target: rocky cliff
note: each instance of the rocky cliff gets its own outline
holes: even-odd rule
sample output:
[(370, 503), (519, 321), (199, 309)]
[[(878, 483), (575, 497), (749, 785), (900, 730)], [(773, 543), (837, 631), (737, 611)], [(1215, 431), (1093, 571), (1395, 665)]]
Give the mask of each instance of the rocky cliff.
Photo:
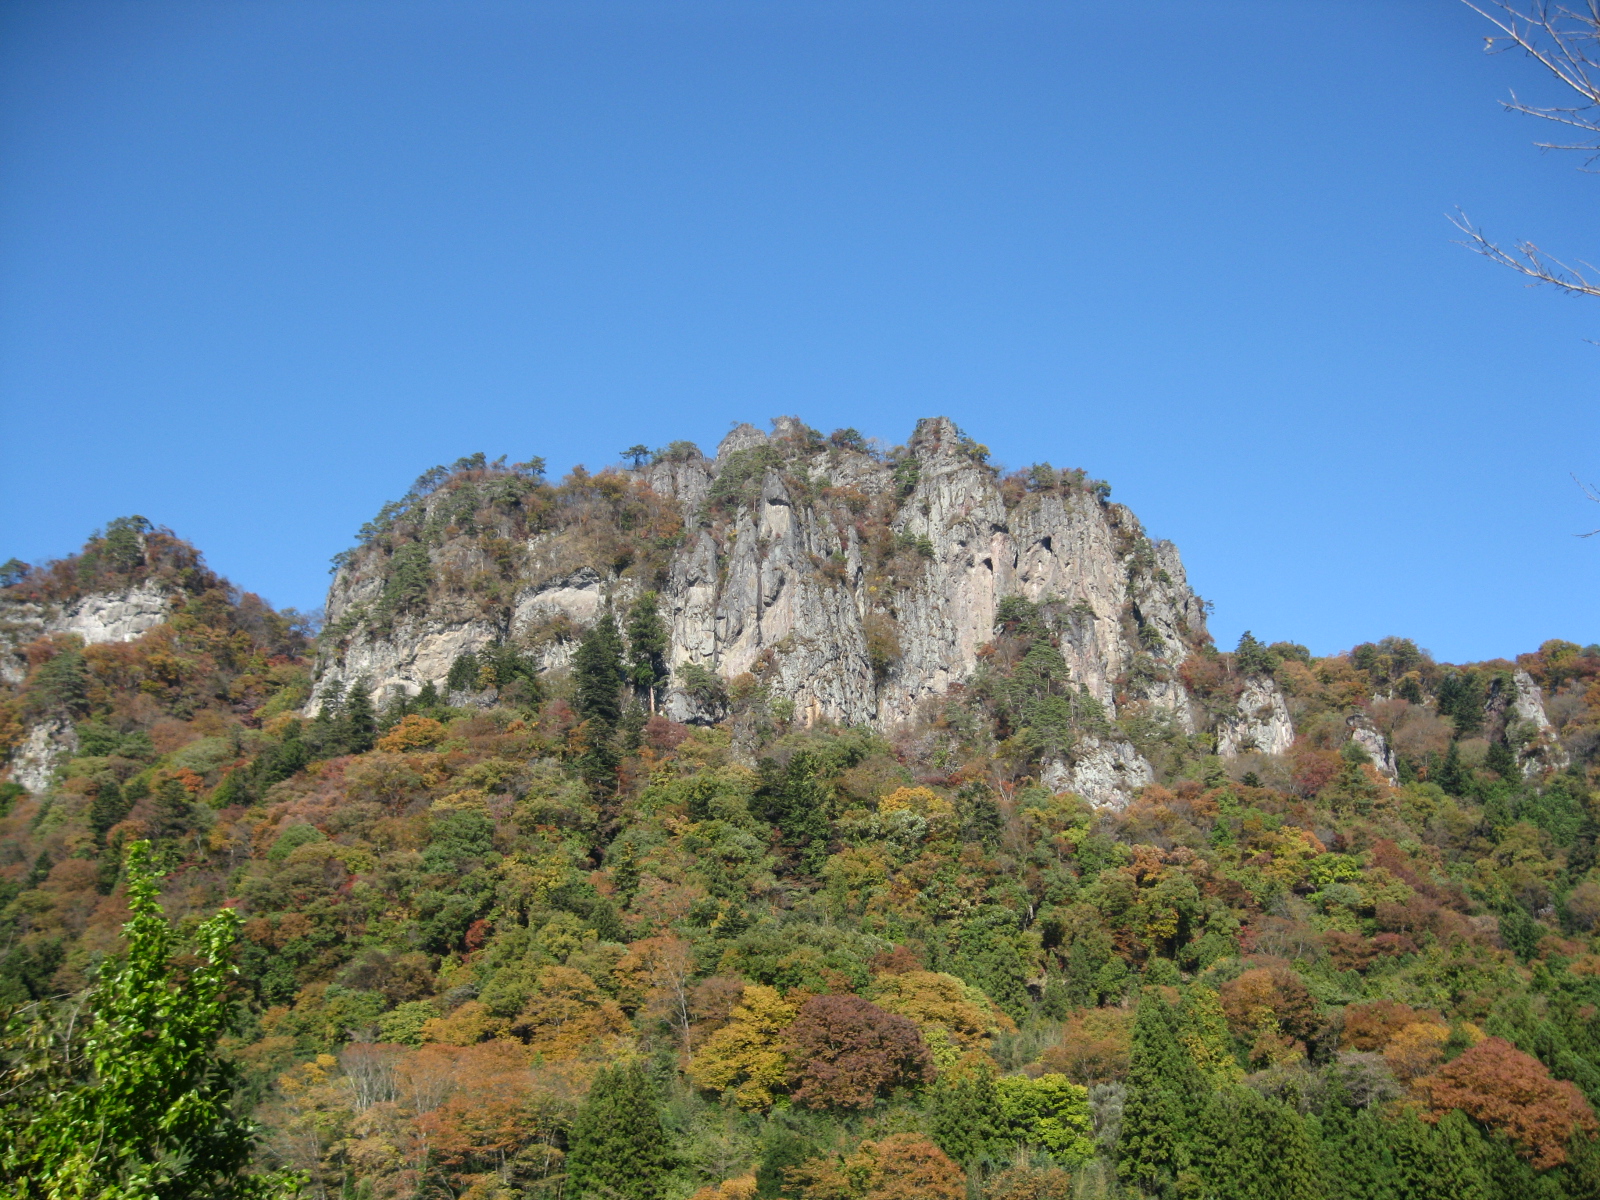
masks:
[[(16, 686), (26, 679), (29, 669), (26, 646), (50, 635), (73, 635), (85, 645), (133, 641), (167, 620), (173, 608), (172, 594), (158, 581), (147, 580), (133, 586), (106, 592), (93, 592), (63, 601), (44, 598), (26, 598), (0, 593), (0, 683)], [(78, 751), (78, 739), (72, 722), (54, 714), (27, 726), (26, 738), (12, 753), (11, 778), (30, 791), (39, 792), (48, 786), (58, 765)]]
[(167, 620), (173, 607), (170, 592), (156, 581), (147, 581), (136, 586), (108, 592), (94, 592), (66, 601), (12, 598), (0, 593), (0, 682), (19, 684), (27, 674), (27, 661), (22, 650), (28, 643), (52, 634), (68, 634), (80, 637), (85, 645), (132, 641)]
[[(851, 436), (826, 441), (794, 419), (779, 419), (769, 435), (747, 424), (730, 432), (711, 459), (680, 442), (633, 469), (567, 481), (552, 504), (533, 483), (485, 465), (413, 499), (340, 566), (327, 602), (328, 629), (311, 709), (330, 691), (364, 681), (376, 699), (443, 683), (457, 657), (497, 642), (516, 641), (552, 670), (564, 665), (576, 636), (609, 607), (619, 612), (642, 590), (655, 590), (671, 635), (668, 657), (678, 679), (695, 666), (730, 681), (748, 675), (803, 719), (893, 726), (973, 675), (1007, 595), (1050, 604), (1071, 678), (1114, 716), (1132, 707), (1161, 709), (1186, 733), (1197, 724), (1177, 668), (1207, 640), (1203, 606), (1189, 587), (1175, 546), (1149, 539), (1135, 517), (1082, 474), (1041, 467), (1005, 479), (985, 462), (986, 453), (945, 418), (921, 420), (907, 445), (884, 455)], [(1054, 764), (1057, 776), (1111, 801), (1150, 778), (1149, 767), (1125, 742), (1085, 745), (1081, 762)], [(669, 716), (692, 721), (715, 715), (681, 685), (665, 698)], [(405, 571), (415, 578), (413, 602), (397, 602)]]

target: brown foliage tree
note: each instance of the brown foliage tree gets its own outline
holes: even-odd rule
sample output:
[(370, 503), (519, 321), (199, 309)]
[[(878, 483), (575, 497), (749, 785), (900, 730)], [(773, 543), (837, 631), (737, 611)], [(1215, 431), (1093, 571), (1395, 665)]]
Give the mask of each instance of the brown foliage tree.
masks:
[(1340, 1038), (1341, 1048), (1363, 1051), (1382, 1051), (1395, 1036), (1408, 1025), (1420, 1022), (1439, 1024), (1444, 1020), (1436, 1010), (1416, 1010), (1398, 1001), (1382, 999), (1366, 1003), (1349, 1005), (1344, 1011), (1344, 1022)]
[(1130, 1011), (1109, 1008), (1080, 1010), (1070, 1017), (1059, 1042), (1041, 1054), (1040, 1063), (1045, 1071), (1063, 1073), (1074, 1082), (1085, 1086), (1119, 1079), (1128, 1071), (1134, 1014)]
[(1491, 1128), (1503, 1131), (1536, 1168), (1545, 1169), (1565, 1162), (1567, 1141), (1576, 1129), (1592, 1136), (1600, 1126), (1589, 1105), (1573, 1082), (1554, 1080), (1543, 1064), (1499, 1038), (1486, 1038), (1417, 1084), (1427, 1097), (1435, 1118), (1455, 1108)]
[(1320, 1023), (1316, 1003), (1299, 976), (1287, 966), (1276, 965), (1249, 969), (1219, 989), (1220, 1001), (1232, 1033), (1248, 1041), (1260, 1027), (1263, 1016), (1274, 1018), (1284, 1034), (1299, 1040), (1311, 1038)]
[(840, 1159), (814, 1159), (788, 1173), (804, 1200), (964, 1200), (966, 1195), (965, 1174), (939, 1147), (918, 1134), (898, 1133), (877, 1141), (863, 1141), (856, 1151)]
[(792, 1063), (791, 1085), (793, 1100), (808, 1107), (869, 1108), (876, 1098), (897, 1086), (914, 1087), (928, 1082), (933, 1076), (932, 1058), (915, 1025), (908, 1018), (887, 1012), (863, 998), (851, 995), (826, 995), (807, 1000), (786, 1034)]

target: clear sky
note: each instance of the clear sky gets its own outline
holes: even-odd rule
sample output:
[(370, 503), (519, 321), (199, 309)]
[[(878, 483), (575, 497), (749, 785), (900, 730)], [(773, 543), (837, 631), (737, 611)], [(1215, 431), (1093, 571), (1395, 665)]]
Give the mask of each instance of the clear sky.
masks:
[(216, 569), (279, 605), (318, 606), (330, 556), (425, 467), (477, 450), (599, 468), (627, 445), (690, 438), (710, 450), (732, 422), (788, 414), (901, 442), (920, 415), (949, 414), (1011, 467), (1042, 459), (1108, 479), (1154, 535), (1177, 542), (1225, 649), (1245, 630), (1331, 652), (1393, 632), (1455, 661), (1518, 653), (1551, 636), (1599, 642), (1600, 543), (1573, 536), (1600, 523), (1570, 475), (1600, 481), (1600, 304), (1536, 290), (1454, 244), (1445, 216), (1457, 204), (1494, 235), (1594, 258), (1599, 183), (1574, 156), (1540, 155), (1534, 121), (1499, 111), (1508, 89), (1549, 94), (1532, 63), (1480, 52), (1484, 22), (1454, 0), (1153, 0), (1144, 4), (788, 2), (70, 2), (0, 3), (0, 555), (38, 561), (70, 551), (106, 519), (136, 511), (196, 542)]

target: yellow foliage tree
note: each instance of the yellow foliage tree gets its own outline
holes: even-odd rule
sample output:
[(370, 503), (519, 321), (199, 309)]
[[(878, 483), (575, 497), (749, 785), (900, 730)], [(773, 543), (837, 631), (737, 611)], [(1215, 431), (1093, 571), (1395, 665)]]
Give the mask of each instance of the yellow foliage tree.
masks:
[(507, 1022), (502, 1018), (496, 1018), (482, 1003), (471, 999), (446, 1016), (433, 1018), (422, 1023), (421, 1037), (424, 1042), (456, 1046), (469, 1046), (492, 1037), (503, 1036), (507, 1028)]
[(511, 1030), (526, 1041), (530, 1049), (553, 1061), (571, 1059), (586, 1051), (605, 1053), (615, 1048), (613, 1040), (627, 1032), (627, 1020), (617, 1003), (607, 998), (589, 976), (573, 968), (561, 966), (549, 966), (540, 971), (537, 977), (538, 989), (511, 1024)]
[(769, 1107), (773, 1101), (773, 1089), (781, 1085), (787, 1073), (789, 1060), (781, 1036), (794, 1019), (797, 1010), (768, 985), (745, 986), (739, 1003), (730, 1011), (731, 1022), (714, 1032), (689, 1065), (689, 1073), (699, 1087), (708, 1091), (731, 1092), (741, 1108), (752, 1109)]
[(947, 826), (954, 823), (956, 815), (953, 803), (927, 787), (903, 787), (890, 792), (879, 801), (879, 813), (890, 814), (900, 811), (910, 811), (928, 819), (930, 826)]
[(935, 1055), (936, 1064), (942, 1068), (959, 1059), (964, 1052), (979, 1049), (999, 1032), (1014, 1032), (1017, 1026), (983, 992), (952, 975), (928, 971), (912, 971), (899, 974), (882, 974), (875, 978), (869, 997), (882, 1008), (912, 1020)]

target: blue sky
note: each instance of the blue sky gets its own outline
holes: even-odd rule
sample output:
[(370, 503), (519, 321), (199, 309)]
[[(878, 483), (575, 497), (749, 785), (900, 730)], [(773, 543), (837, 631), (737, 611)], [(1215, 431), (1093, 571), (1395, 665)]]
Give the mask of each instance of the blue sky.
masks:
[(1453, 661), (1519, 653), (1552, 636), (1599, 642), (1600, 543), (1572, 536), (1600, 522), (1570, 476), (1600, 479), (1600, 305), (1533, 289), (1454, 244), (1444, 215), (1458, 205), (1493, 234), (1592, 258), (1599, 184), (1574, 157), (1539, 153), (1534, 122), (1499, 111), (1507, 90), (1548, 94), (1531, 63), (1481, 54), (1482, 20), (1453, 0), (1148, 3), (539, 3), (11, 2), (0, 6), (0, 559), (60, 556), (108, 518), (137, 511), (197, 542), (215, 568), (279, 605), (319, 605), (329, 557), (425, 467), (477, 450), (600, 467), (626, 445), (689, 438), (710, 449), (732, 422), (788, 413), (900, 442), (920, 415), (949, 414), (1012, 467), (1043, 459), (1109, 479), (1154, 535), (1176, 541), (1225, 647), (1245, 629), (1327, 652), (1398, 633)]

